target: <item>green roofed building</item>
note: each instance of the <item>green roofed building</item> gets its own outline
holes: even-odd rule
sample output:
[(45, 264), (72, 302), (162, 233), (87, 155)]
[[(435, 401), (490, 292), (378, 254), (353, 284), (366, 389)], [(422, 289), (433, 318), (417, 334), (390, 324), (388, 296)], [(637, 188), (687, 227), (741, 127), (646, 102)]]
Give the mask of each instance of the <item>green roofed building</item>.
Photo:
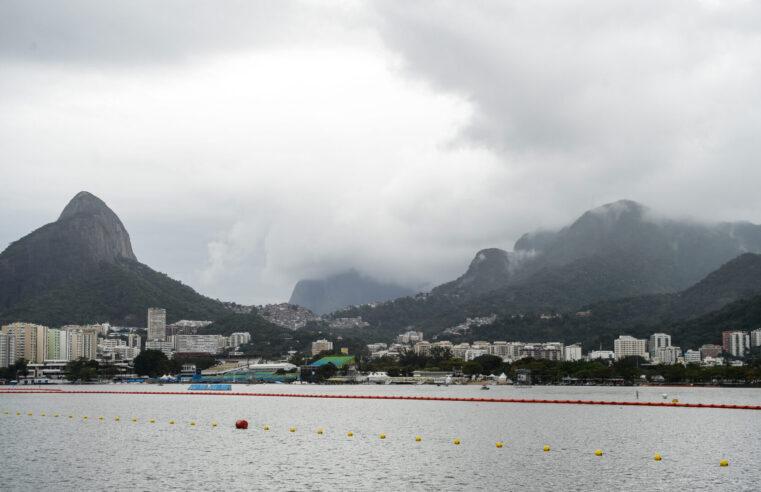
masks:
[(324, 357), (313, 363), (309, 365), (318, 367), (326, 364), (331, 363), (339, 369), (346, 365), (350, 365), (355, 363), (355, 356), (327, 356), (329, 357)]

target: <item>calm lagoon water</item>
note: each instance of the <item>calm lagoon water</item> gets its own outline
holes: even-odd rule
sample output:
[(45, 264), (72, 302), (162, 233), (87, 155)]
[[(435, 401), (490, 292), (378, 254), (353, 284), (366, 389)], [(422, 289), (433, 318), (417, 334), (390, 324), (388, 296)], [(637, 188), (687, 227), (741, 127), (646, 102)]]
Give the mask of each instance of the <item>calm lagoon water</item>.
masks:
[[(457, 490), (666, 490), (761, 490), (761, 411), (689, 408), (558, 405), (542, 404), (181, 395), (0, 394), (0, 490), (31, 490)], [(761, 404), (761, 390), (704, 388), (494, 387), (486, 393), (476, 386), (337, 386), (235, 385), (232, 391), (249, 392), (554, 399), (663, 401), (662, 393), (686, 403)], [(59, 388), (120, 391), (185, 391), (188, 385), (112, 385)], [(247, 419), (250, 427), (246, 431), (234, 429), (235, 419)], [(721, 459), (728, 459), (729, 467), (719, 467)], [(653, 460), (655, 453), (664, 457), (659, 463)], [(596, 448), (605, 453), (595, 457)]]

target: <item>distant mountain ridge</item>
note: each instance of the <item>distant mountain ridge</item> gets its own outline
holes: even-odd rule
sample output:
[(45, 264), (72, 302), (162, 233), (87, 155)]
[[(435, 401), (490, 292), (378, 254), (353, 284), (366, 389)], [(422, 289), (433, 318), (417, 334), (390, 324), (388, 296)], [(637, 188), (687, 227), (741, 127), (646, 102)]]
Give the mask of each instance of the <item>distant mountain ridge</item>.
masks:
[(327, 314), (347, 306), (357, 305), (375, 302), (382, 302), (401, 297), (412, 295), (414, 291), (397, 285), (381, 283), (354, 270), (345, 273), (334, 275), (324, 279), (302, 280), (295, 285), (289, 303), (307, 308), (313, 312), (320, 315)]
[[(433, 289), (430, 295), (390, 302), (371, 310), (355, 308), (350, 314), (362, 317), (373, 326), (396, 332), (409, 326), (435, 332), (439, 327), (456, 324), (468, 317), (496, 314), (508, 315), (524, 313), (575, 311), (585, 305), (618, 299), (657, 294), (675, 294), (687, 289), (724, 264), (744, 253), (761, 253), (761, 226), (745, 222), (711, 224), (655, 217), (647, 208), (633, 201), (621, 200), (586, 212), (568, 226), (557, 230), (525, 234), (517, 241), (513, 253), (494, 248), (479, 251), (464, 276)], [(727, 292), (710, 300), (712, 308), (735, 297), (736, 293)], [(713, 293), (704, 291), (704, 301), (708, 302)]]
[(186, 286), (138, 262), (133, 252), (129, 235), (121, 220), (101, 199), (84, 191), (77, 194), (63, 210), (57, 221), (43, 226), (15, 242), (0, 254), (0, 318), (3, 322), (22, 320), (54, 325), (100, 321), (144, 326), (147, 308), (151, 306), (167, 307), (169, 319), (193, 318), (212, 319), (230, 312), (221, 303), (202, 296)]

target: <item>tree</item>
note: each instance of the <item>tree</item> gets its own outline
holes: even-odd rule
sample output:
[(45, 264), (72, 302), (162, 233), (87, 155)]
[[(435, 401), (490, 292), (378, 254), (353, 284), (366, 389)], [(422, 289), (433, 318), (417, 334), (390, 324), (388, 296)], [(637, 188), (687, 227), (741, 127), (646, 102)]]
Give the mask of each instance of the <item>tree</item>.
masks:
[(96, 360), (92, 360), (82, 357), (81, 357), (66, 364), (66, 379), (72, 381), (80, 381), (85, 382), (91, 379), (97, 378), (99, 364)]
[(321, 380), (326, 380), (334, 376), (337, 371), (337, 367), (333, 364), (329, 362), (329, 363), (319, 366), (317, 373), (318, 378)]
[(156, 350), (145, 350), (138, 355), (134, 360), (134, 368), (136, 373), (140, 376), (148, 376), (152, 378), (159, 377), (167, 372), (170, 372), (170, 362), (163, 352)]
[(463, 373), (469, 376), (483, 374), (483, 368), (480, 363), (473, 361), (467, 361), (463, 366)]

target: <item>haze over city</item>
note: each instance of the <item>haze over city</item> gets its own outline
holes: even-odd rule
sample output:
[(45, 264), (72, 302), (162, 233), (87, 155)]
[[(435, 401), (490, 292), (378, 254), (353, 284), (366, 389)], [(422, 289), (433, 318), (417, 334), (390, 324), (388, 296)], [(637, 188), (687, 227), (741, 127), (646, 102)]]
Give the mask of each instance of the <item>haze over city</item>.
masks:
[(286, 301), (296, 281), (354, 269), (419, 291), (459, 276), (479, 249), (495, 246), (509, 250), (522, 233), (566, 225), (588, 209), (623, 198), (635, 200), (664, 215), (761, 223), (759, 112), (761, 77), (761, 5), (748, 2), (485, 2), (481, 3), (297, 2), (66, 2), (7, 1), (0, 5), (0, 143), (3, 149), (0, 248), (58, 217), (63, 205), (81, 189), (100, 196), (124, 221), (138, 259), (212, 297), (249, 304)]

